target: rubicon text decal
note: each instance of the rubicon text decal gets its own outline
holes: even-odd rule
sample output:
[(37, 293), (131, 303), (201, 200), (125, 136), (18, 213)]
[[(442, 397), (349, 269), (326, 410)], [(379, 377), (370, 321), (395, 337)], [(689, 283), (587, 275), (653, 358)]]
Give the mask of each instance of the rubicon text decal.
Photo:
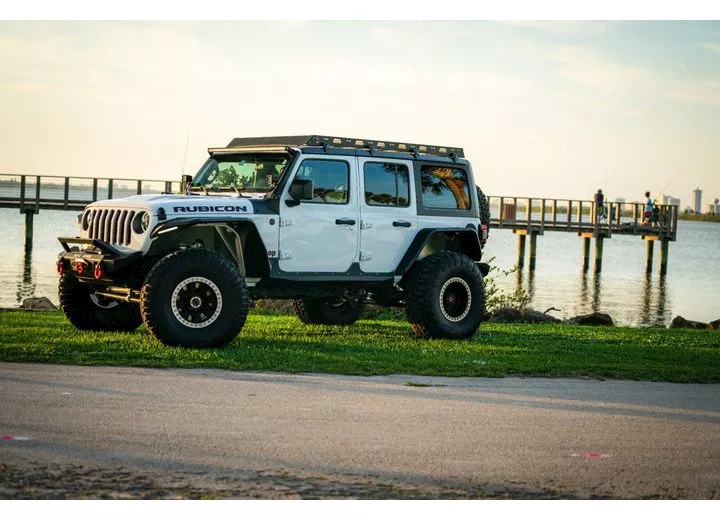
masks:
[(247, 208), (244, 206), (221, 205), (217, 206), (177, 206), (173, 207), (173, 212), (187, 212), (191, 213), (200, 212), (247, 212)]

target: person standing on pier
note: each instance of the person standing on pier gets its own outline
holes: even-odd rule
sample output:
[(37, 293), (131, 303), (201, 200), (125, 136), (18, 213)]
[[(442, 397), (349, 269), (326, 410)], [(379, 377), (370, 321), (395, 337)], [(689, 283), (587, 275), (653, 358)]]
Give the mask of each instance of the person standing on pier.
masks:
[(595, 195), (594, 200), (595, 198), (596, 212), (596, 216), (599, 220), (605, 217), (604, 208), (604, 197), (603, 193), (600, 188)]
[(646, 200), (645, 209), (643, 217), (643, 221), (642, 224), (645, 225), (650, 223), (653, 212), (654, 203), (648, 190), (645, 194)]

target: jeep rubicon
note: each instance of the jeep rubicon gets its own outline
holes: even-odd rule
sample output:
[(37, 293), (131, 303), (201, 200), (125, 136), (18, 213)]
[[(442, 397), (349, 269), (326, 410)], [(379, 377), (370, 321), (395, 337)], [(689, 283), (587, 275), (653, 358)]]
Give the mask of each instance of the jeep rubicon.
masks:
[(489, 265), (480, 262), (489, 224), (487, 201), (475, 184), (472, 169), (461, 148), (316, 136), (233, 138), (226, 147), (208, 149), (209, 157), (194, 177), (184, 176), (180, 194), (140, 195), (91, 203), (78, 218), (80, 237), (58, 237), (63, 249), (57, 260), (60, 306), (71, 323), (80, 330), (133, 331), (143, 322), (162, 344), (194, 347), (224, 347), (240, 333), (253, 299), (290, 299), (298, 318), (306, 324), (350, 325), (357, 320), (366, 301), (384, 306), (404, 306), (408, 320), (419, 338), (467, 338), (476, 332), (485, 314), (484, 280)]

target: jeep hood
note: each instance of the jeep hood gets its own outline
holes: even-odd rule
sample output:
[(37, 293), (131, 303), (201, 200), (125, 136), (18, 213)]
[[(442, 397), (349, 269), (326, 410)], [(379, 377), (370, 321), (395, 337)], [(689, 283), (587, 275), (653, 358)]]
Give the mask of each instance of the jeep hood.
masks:
[(167, 217), (175, 216), (233, 214), (253, 214), (253, 206), (249, 198), (215, 196), (167, 195), (137, 195), (125, 198), (100, 201), (88, 205), (87, 209), (128, 209), (149, 211), (153, 215), (157, 215), (159, 208), (163, 209)]

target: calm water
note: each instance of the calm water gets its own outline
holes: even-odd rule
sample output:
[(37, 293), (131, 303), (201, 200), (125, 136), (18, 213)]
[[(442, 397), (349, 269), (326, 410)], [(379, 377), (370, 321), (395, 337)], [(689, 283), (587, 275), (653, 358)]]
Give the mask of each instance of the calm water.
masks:
[[(535, 272), (522, 271), (505, 276), (496, 274), (497, 284), (506, 291), (513, 291), (518, 284), (532, 296), (531, 307), (541, 311), (554, 307), (562, 311), (551, 314), (563, 318), (596, 310), (610, 314), (617, 323), (629, 325), (667, 324), (677, 315), (700, 321), (712, 321), (720, 317), (720, 223), (679, 221), (678, 241), (670, 243), (668, 273), (663, 279), (659, 275), (659, 244), (655, 245), (654, 273), (647, 277), (644, 272), (645, 242), (638, 237), (617, 236), (605, 241), (602, 274), (582, 273), (582, 240), (572, 233), (552, 232), (539, 236)], [(24, 217), (18, 210), (0, 209), (0, 220), (3, 232), (4, 261), (0, 265), (0, 307), (12, 307), (20, 305), (23, 299), (32, 296), (46, 296), (57, 304), (57, 275), (55, 271), (55, 257), (61, 248), (56, 236), (76, 236), (76, 213), (71, 211), (41, 211), (35, 218), (33, 250), (27, 255), (24, 250)], [(511, 231), (492, 229), (486, 250), (486, 259), (494, 257), (493, 264), (504, 270), (511, 269), (517, 258), (517, 238)]]

